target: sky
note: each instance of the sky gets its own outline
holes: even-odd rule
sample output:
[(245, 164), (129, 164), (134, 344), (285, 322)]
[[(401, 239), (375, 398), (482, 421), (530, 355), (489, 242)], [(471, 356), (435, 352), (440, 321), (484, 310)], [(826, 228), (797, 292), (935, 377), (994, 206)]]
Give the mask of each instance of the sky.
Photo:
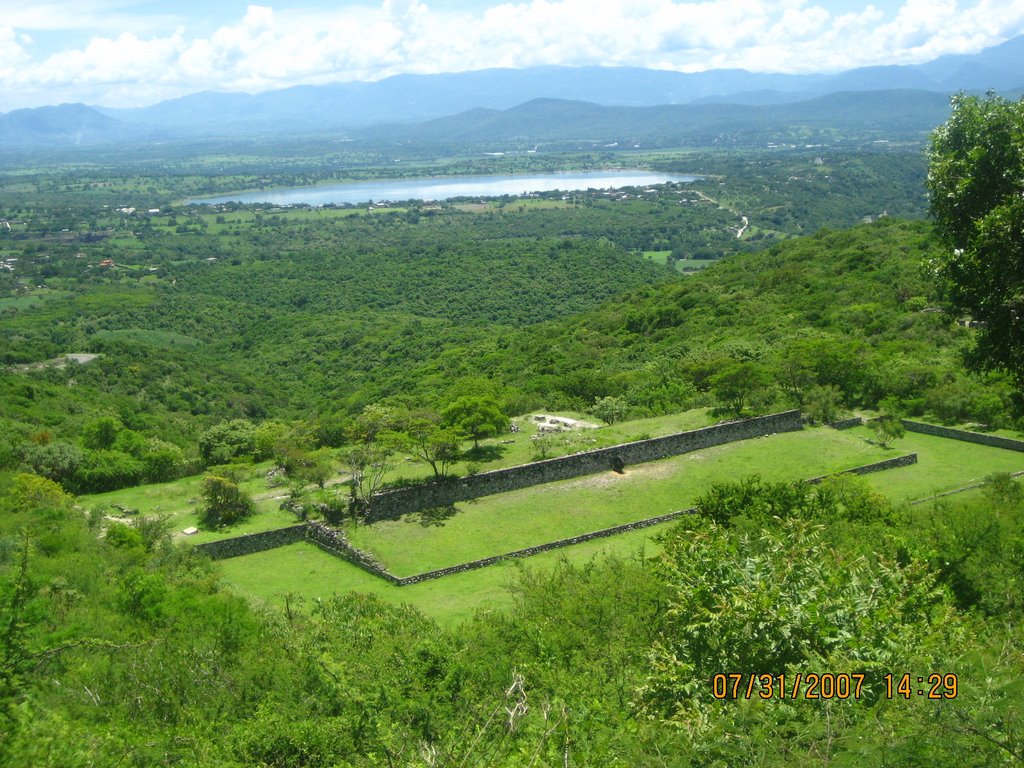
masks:
[(0, 0), (0, 113), (20, 108), (72, 102), (111, 107), (144, 106), (198, 91), (240, 91), (252, 93), (294, 85), (378, 79), (401, 73), (430, 73), (544, 65), (634, 66), (687, 72), (732, 67), (765, 72), (834, 72), (865, 65), (922, 63), (948, 53), (972, 53), (1024, 33), (1024, 0), (661, 0), (376, 0), (316, 0), (254, 3), (225, 0)]

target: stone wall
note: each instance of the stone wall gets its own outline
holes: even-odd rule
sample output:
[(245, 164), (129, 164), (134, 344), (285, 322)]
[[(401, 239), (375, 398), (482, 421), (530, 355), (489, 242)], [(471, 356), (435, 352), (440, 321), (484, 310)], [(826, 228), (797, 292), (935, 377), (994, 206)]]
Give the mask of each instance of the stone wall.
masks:
[(946, 427), (908, 420), (902, 420), (904, 428), (908, 431), (926, 434), (985, 445), (993, 447), (1017, 451), (1024, 451), (1024, 441), (1008, 438)]
[(919, 457), (915, 452), (904, 456), (900, 456), (847, 470), (831, 475), (824, 475), (808, 479), (806, 482), (812, 484), (818, 484), (828, 478), (846, 474), (863, 475), (894, 468), (913, 465), (917, 463)]
[(371, 555), (351, 545), (343, 531), (332, 528), (320, 522), (308, 522), (306, 530), (306, 539), (328, 553), (355, 565), (370, 573), (400, 586), (402, 581), (389, 572)]
[[(397, 586), (404, 586), (489, 566), (508, 559), (528, 557), (539, 553), (661, 524), (697, 512), (695, 507), (542, 544), (494, 556), (405, 577), (398, 577), (391, 573), (371, 555), (352, 546), (343, 532), (319, 522), (310, 522), (286, 528), (197, 545), (196, 549), (216, 560), (253, 553), (304, 540), (311, 542), (323, 550)], [(843, 471), (837, 474), (865, 474), (915, 464), (918, 458), (916, 453), (897, 457)], [(834, 474), (808, 479), (807, 483), (818, 483)]]
[(479, 497), (621, 468), (625, 466), (652, 461), (718, 445), (783, 432), (798, 431), (803, 427), (799, 411), (794, 410), (625, 444), (478, 474), (445, 482), (421, 485), (382, 493), (374, 498), (367, 518), (368, 522), (397, 518), (419, 510), (446, 506)]
[(279, 547), (305, 540), (306, 536), (306, 524), (301, 524), (293, 526), (264, 532), (247, 534), (240, 536), (196, 545), (196, 550), (216, 560), (246, 555)]
[(846, 430), (863, 424), (863, 419), (859, 416), (853, 417), (828, 424), (829, 427), (838, 430)]
[[(599, 538), (607, 537), (664, 523), (697, 512), (697, 508), (689, 508), (660, 516), (542, 544), (504, 554), (418, 574), (392, 581), (400, 587), (484, 567), (512, 558), (523, 558), (543, 552), (573, 545)], [(835, 474), (851, 474), (862, 475), (894, 468), (916, 464), (918, 456), (914, 453), (850, 469)], [(809, 479), (807, 483), (816, 484), (834, 475), (827, 475)]]

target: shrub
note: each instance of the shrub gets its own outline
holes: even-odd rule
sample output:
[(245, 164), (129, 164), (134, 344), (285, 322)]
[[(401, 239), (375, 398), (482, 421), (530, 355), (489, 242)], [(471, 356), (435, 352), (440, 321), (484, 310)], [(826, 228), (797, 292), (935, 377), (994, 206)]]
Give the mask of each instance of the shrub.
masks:
[(232, 479), (214, 475), (208, 475), (203, 480), (201, 495), (202, 501), (200, 515), (204, 525), (215, 528), (231, 525), (250, 516), (255, 509), (252, 500)]

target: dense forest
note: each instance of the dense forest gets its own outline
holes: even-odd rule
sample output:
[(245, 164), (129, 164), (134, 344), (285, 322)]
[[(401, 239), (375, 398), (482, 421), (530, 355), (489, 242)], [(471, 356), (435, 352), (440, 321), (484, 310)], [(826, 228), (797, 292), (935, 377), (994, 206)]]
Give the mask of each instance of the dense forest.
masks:
[[(294, 499), (341, 471), (356, 496), (384, 434), (439, 470), (468, 455), (485, 467), (492, 457), (478, 442), (530, 411), (588, 413), (608, 423), (698, 409), (728, 419), (794, 407), (818, 425), (857, 411), (892, 425), (903, 415), (1009, 434), (1022, 429), (1019, 372), (1006, 363), (978, 363), (981, 312), (956, 292), (951, 232), (964, 238), (957, 254), (991, 246), (999, 226), (966, 232), (926, 219), (925, 159), (917, 152), (812, 150), (680, 153), (646, 157), (649, 166), (701, 176), (691, 184), (482, 200), (350, 206), (184, 205), (203, 177), (202, 160), (184, 160), (171, 172), (122, 166), (15, 168), (0, 174), (0, 763), (14, 766), (492, 766), (1005, 765), (1024, 760), (1021, 604), (1024, 490), (1009, 474), (991, 475), (979, 489), (924, 505), (899, 504), (856, 477), (834, 477), (818, 485), (723, 477), (699, 497), (695, 514), (662, 531), (650, 549), (589, 560), (567, 556), (551, 567), (516, 566), (509, 604), (455, 624), (438, 622), (416, 607), (354, 592), (315, 602), (285, 594), (280, 604), (245, 600), (217, 564), (172, 538), (160, 517), (113, 520), (74, 496), (202, 474), (202, 496), (214, 513), (249, 514), (236, 482), (239, 468), (268, 460), (287, 476)], [(249, 158), (203, 188), (246, 182)], [(284, 184), (291, 178), (272, 163), (257, 178)], [(229, 491), (236, 506), (210, 500)]]

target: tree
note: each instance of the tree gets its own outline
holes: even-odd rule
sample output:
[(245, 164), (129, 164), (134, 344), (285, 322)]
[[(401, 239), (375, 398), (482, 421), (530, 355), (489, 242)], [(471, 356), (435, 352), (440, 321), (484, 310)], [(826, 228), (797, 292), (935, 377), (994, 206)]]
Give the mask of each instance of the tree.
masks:
[(63, 485), (67, 485), (73, 482), (74, 475), (83, 461), (82, 451), (76, 446), (68, 443), (58, 442), (52, 442), (41, 444), (25, 444), (22, 449), (22, 458), (25, 465), (34, 473), (48, 478)]
[(400, 430), (403, 425), (402, 413), (392, 406), (374, 403), (365, 407), (349, 426), (348, 436), (351, 441), (366, 444), (370, 444), (386, 433), (392, 433)]
[(10, 494), (13, 510), (17, 512), (23, 512), (35, 509), (61, 509), (69, 507), (73, 501), (73, 497), (65, 492), (59, 484), (47, 478), (28, 473), (20, 473), (14, 476), (10, 486)]
[(458, 461), (461, 456), (461, 444), (466, 435), (453, 428), (440, 426), (439, 417), (432, 415), (416, 416), (411, 418), (404, 433), (403, 446), (416, 457), (430, 466), (437, 479), (445, 477), (452, 464)]
[(123, 424), (114, 416), (107, 415), (98, 417), (85, 424), (82, 428), (80, 436), (81, 443), (85, 448), (106, 450), (112, 448), (116, 439), (123, 428)]
[(110, 491), (138, 484), (145, 477), (146, 467), (142, 461), (127, 453), (115, 450), (90, 450), (85, 453), (82, 463), (76, 472), (74, 482), (79, 492), (88, 492), (93, 493)]
[(934, 264), (951, 308), (984, 323), (978, 330), (973, 363), (982, 370), (1003, 369), (1013, 374), (1020, 389), (1024, 384), (1024, 101), (1011, 102), (991, 94), (982, 98), (961, 93), (953, 98), (951, 119), (932, 134), (928, 182), (931, 213), (948, 250)]
[(807, 393), (803, 403), (804, 411), (813, 424), (828, 424), (838, 419), (842, 402), (842, 394), (838, 388), (833, 385), (813, 386)]
[[(700, 721), (696, 714), (713, 706), (709, 680), (727, 670), (750, 670), (777, 675), (815, 663), (823, 668), (881, 669), (941, 655), (956, 619), (923, 563), (913, 562), (904, 567), (875, 560), (838, 558), (822, 537), (822, 529), (802, 520), (784, 519), (753, 537), (739, 539), (718, 526), (675, 531), (666, 539), (659, 569), (672, 591), (662, 626), (662, 638), (651, 647), (648, 681), (639, 690), (640, 705), (648, 714), (669, 719)], [(865, 684), (866, 698), (879, 697), (880, 676), (871, 676)]]
[(198, 444), (201, 456), (206, 466), (225, 463), (236, 457), (253, 456), (255, 449), (255, 427), (250, 421), (242, 419), (236, 419), (215, 425), (201, 434), (198, 440)]
[(474, 443), (474, 450), (479, 448), (479, 440), (484, 437), (496, 434), (508, 427), (508, 419), (493, 398), (481, 396), (463, 396), (451, 403), (442, 413), (442, 424), (462, 431), (470, 436)]
[(394, 440), (389, 436), (352, 449), (345, 453), (344, 460), (350, 474), (350, 485), (352, 501), (352, 510), (356, 513), (361, 513), (366, 511), (374, 494), (380, 489), (388, 472), (394, 468), (394, 455), (396, 447)]
[(741, 415), (748, 400), (758, 391), (768, 386), (770, 382), (768, 374), (761, 365), (751, 362), (738, 362), (729, 366), (712, 378), (712, 387), (715, 397), (725, 405), (736, 415)]
[(612, 396), (608, 396), (596, 400), (591, 410), (596, 417), (606, 422), (606, 424), (611, 425), (623, 419), (628, 411), (628, 404), (621, 398)]
[(328, 452), (322, 450), (309, 452), (292, 446), (278, 446), (279, 454), (276, 458), (285, 471), (292, 489), (293, 495), (298, 495), (307, 485), (314, 484), (322, 490), (333, 471), (331, 458)]
[(238, 485), (232, 478), (209, 475), (203, 478), (201, 494), (202, 505), (199, 513), (204, 524), (211, 527), (219, 527), (233, 524), (251, 515), (254, 509), (252, 500)]
[(183, 452), (177, 445), (163, 441), (157, 438), (150, 438), (146, 443), (146, 449), (141, 458), (146, 468), (146, 479), (151, 482), (165, 482), (174, 479), (179, 476), (184, 459)]
[(883, 447), (888, 447), (892, 441), (903, 437), (906, 432), (895, 403), (888, 397), (880, 406), (881, 411), (877, 419), (871, 421), (871, 426), (875, 433), (877, 442)]

